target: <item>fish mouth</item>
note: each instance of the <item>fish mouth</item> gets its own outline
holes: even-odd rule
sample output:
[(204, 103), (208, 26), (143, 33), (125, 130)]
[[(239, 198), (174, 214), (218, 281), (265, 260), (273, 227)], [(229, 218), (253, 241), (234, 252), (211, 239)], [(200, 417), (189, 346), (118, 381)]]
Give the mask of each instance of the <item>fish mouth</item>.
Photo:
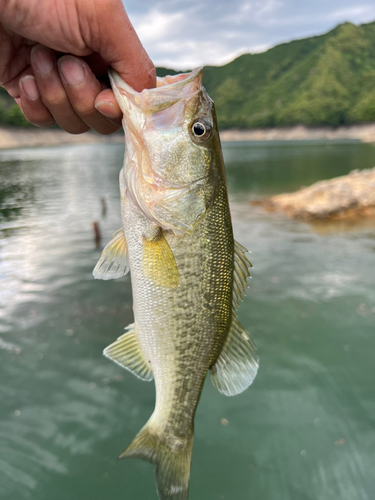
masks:
[(160, 92), (159, 89), (163, 86), (165, 91), (168, 85), (168, 90), (180, 90), (184, 86), (190, 83), (200, 75), (201, 76), (203, 72), (203, 67), (198, 67), (189, 72), (185, 73), (181, 73), (174, 75), (168, 75), (164, 77), (157, 77), (157, 87), (150, 89), (145, 89), (140, 92), (135, 91), (134, 89), (123, 80), (113, 68), (109, 68), (109, 76), (112, 84), (117, 87), (122, 88), (128, 92), (135, 95), (139, 95), (145, 92), (150, 93)]
[(161, 77), (157, 77), (157, 87), (150, 89), (145, 89), (140, 92), (136, 91), (121, 78), (116, 71), (111, 68), (109, 70), (109, 78), (117, 101), (124, 113), (129, 110), (130, 106), (146, 114), (158, 112), (171, 106), (179, 101), (187, 101), (196, 95), (202, 88), (202, 81), (203, 67), (197, 67), (190, 72), (169, 76)]

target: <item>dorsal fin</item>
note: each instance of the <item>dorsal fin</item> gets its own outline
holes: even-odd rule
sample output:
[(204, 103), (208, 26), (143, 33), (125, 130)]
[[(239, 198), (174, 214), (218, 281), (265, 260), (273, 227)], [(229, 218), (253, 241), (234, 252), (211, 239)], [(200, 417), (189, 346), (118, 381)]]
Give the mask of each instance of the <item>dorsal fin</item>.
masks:
[(153, 378), (153, 374), (151, 366), (144, 357), (139, 345), (136, 331), (135, 324), (131, 324), (125, 329), (129, 331), (120, 337), (113, 343), (103, 350), (103, 354), (124, 368), (130, 371), (139, 378), (150, 382)]
[(113, 236), (110, 242), (105, 247), (100, 258), (93, 271), (94, 278), (99, 279), (107, 280), (119, 278), (127, 274), (129, 270), (128, 263), (128, 251), (127, 244), (123, 230), (119, 229)]
[(234, 247), (234, 263), (233, 286), (233, 298), (232, 302), (233, 306), (233, 310), (236, 310), (240, 302), (245, 294), (245, 287), (248, 287), (247, 281), (247, 277), (251, 277), (248, 268), (253, 266), (244, 254), (249, 251), (235, 240)]

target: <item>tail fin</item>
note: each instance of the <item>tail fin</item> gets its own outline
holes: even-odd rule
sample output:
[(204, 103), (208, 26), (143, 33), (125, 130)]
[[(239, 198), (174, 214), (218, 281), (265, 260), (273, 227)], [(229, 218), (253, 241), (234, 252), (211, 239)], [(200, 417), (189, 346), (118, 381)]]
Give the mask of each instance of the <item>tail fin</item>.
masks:
[(152, 434), (149, 424), (146, 424), (137, 435), (133, 441), (123, 452), (118, 458), (138, 457), (151, 463), (156, 464), (156, 475), (158, 495), (160, 500), (187, 500), (188, 496), (193, 438), (193, 432), (191, 438), (183, 440), (179, 438), (169, 438), (167, 443), (159, 436)]

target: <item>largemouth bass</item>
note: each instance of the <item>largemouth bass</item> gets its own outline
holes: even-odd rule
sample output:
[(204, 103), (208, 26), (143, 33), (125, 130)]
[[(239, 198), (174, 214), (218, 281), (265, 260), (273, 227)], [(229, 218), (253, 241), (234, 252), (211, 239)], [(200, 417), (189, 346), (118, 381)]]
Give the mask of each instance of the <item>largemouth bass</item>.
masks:
[(157, 88), (136, 93), (111, 69), (110, 78), (117, 101), (123, 112), (123, 125), (125, 133), (125, 160), (120, 175), (122, 227), (105, 248), (94, 272), (95, 278), (114, 279), (131, 272), (134, 308), (134, 322), (119, 339), (104, 350), (106, 356), (144, 380), (155, 380), (156, 394), (155, 410), (149, 420), (119, 458), (139, 457), (156, 465), (158, 494), (161, 500), (187, 500), (188, 494), (193, 438), (194, 417), (207, 371), (216, 389), (227, 396), (243, 392), (252, 382), (258, 369), (258, 360), (253, 342), (237, 319), (236, 309), (244, 293), (250, 264), (245, 255), (246, 249), (234, 241), (228, 199), (223, 159), (213, 103), (201, 83), (202, 68), (189, 73), (159, 78)]

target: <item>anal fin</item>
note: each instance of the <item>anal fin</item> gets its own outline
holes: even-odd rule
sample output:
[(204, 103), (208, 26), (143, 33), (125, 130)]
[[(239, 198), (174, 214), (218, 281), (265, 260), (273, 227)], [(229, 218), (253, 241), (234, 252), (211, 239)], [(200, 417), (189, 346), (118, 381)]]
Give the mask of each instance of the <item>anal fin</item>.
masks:
[(144, 357), (139, 345), (136, 333), (135, 325), (131, 324), (127, 328), (128, 331), (120, 337), (113, 343), (103, 350), (103, 354), (110, 359), (124, 368), (130, 371), (139, 378), (146, 381), (151, 381), (153, 378), (153, 373), (150, 365)]
[(210, 370), (210, 377), (213, 384), (221, 394), (232, 396), (241, 393), (251, 385), (257, 373), (258, 367), (258, 359), (255, 346), (252, 340), (239, 322), (235, 314), (233, 313), (232, 323), (227, 338), (220, 355), (213, 367)]

